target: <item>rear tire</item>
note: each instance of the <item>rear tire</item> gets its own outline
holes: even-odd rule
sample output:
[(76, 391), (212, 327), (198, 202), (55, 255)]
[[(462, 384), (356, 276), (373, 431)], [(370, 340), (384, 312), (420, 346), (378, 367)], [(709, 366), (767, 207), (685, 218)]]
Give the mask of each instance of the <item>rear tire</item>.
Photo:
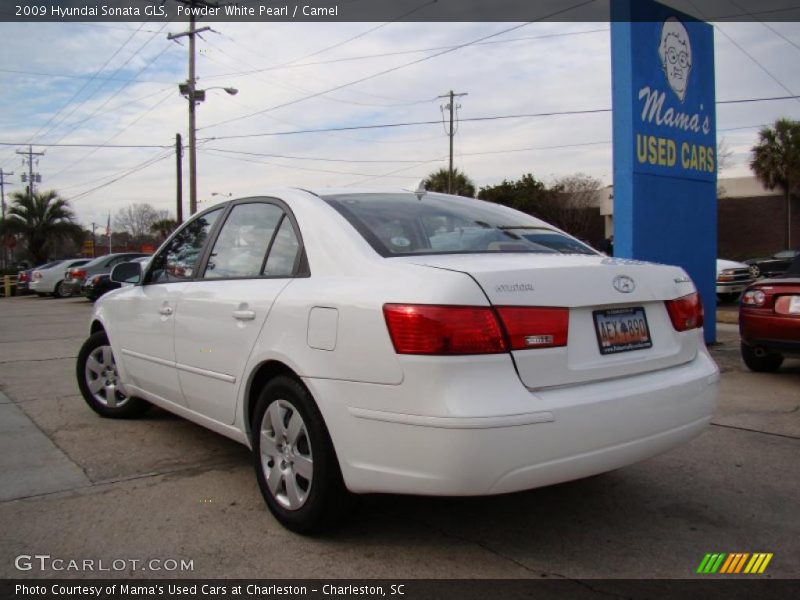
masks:
[(774, 372), (778, 370), (782, 364), (784, 359), (782, 355), (769, 352), (762, 356), (756, 356), (756, 348), (741, 343), (741, 349), (742, 359), (748, 368), (755, 372)]
[(71, 288), (66, 288), (64, 280), (58, 282), (54, 289), (53, 296), (56, 298), (64, 298), (73, 296)]
[(133, 418), (141, 416), (150, 408), (150, 404), (144, 400), (128, 396), (121, 388), (114, 358), (110, 344), (104, 330), (91, 335), (84, 343), (79, 353), (76, 365), (76, 375), (80, 391), (90, 408), (103, 417), (112, 418)]
[(292, 531), (303, 534), (320, 532), (340, 522), (354, 505), (355, 497), (345, 487), (334, 448), (321, 414), (308, 390), (295, 378), (280, 375), (265, 385), (257, 401), (251, 426), (254, 463), (258, 485), (269, 509), (278, 521)]

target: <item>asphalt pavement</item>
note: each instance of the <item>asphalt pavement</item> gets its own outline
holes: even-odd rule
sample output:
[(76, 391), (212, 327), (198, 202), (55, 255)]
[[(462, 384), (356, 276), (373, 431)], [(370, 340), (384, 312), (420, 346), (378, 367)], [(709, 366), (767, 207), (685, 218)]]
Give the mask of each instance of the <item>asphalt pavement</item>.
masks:
[[(747, 372), (739, 357), (736, 325), (720, 324), (713, 353), (722, 370), (721, 401), (713, 426), (693, 442), (650, 460), (600, 476), (523, 493), (481, 499), (368, 496), (345, 526), (322, 537), (302, 537), (286, 531), (268, 513), (258, 491), (248, 449), (156, 408), (139, 421), (104, 420), (88, 409), (78, 391), (74, 375), (76, 354), (88, 331), (91, 304), (83, 299), (21, 298), (0, 299), (0, 532), (0, 577), (373, 578), (690, 578), (707, 552), (767, 552), (775, 554), (763, 577), (800, 577), (800, 468), (800, 360), (788, 360), (776, 375)], [(52, 564), (21, 571), (18, 557), (41, 554), (65, 560), (125, 561), (125, 568), (103, 573), (54, 569)], [(142, 569), (139, 562), (160, 559), (161, 570)], [(192, 564), (184, 570), (163, 567), (168, 560)]]

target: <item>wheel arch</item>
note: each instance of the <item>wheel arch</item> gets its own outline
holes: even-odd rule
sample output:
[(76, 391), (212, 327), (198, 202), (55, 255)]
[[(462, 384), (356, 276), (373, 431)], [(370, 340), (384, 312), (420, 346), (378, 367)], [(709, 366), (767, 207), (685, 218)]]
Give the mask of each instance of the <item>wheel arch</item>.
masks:
[(284, 375), (292, 377), (302, 384), (300, 376), (289, 366), (280, 360), (274, 359), (270, 359), (262, 362), (254, 368), (248, 380), (244, 396), (244, 404), (243, 411), (245, 430), (248, 439), (251, 439), (252, 423), (252, 416), (259, 396), (261, 391), (268, 382), (278, 376)]
[(102, 322), (98, 319), (94, 319), (91, 324), (90, 329), (90, 336), (100, 331), (104, 331), (105, 333), (105, 328)]

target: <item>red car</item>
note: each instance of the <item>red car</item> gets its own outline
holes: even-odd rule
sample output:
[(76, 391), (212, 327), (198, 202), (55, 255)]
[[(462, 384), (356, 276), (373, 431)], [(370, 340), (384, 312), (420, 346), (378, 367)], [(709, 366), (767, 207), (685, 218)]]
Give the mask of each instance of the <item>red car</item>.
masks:
[(788, 272), (783, 276), (758, 281), (747, 288), (742, 296), (739, 315), (742, 359), (751, 370), (759, 372), (772, 372), (780, 367), (786, 355), (800, 356), (800, 258), (796, 258)]

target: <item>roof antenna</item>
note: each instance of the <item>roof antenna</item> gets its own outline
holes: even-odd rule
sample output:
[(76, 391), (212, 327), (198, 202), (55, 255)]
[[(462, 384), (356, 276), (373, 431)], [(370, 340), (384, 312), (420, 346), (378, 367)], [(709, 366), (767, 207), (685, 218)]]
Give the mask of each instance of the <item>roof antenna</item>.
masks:
[(425, 185), (425, 179), (421, 179), (415, 191), (414, 192), (420, 202), (423, 197), (427, 192)]

